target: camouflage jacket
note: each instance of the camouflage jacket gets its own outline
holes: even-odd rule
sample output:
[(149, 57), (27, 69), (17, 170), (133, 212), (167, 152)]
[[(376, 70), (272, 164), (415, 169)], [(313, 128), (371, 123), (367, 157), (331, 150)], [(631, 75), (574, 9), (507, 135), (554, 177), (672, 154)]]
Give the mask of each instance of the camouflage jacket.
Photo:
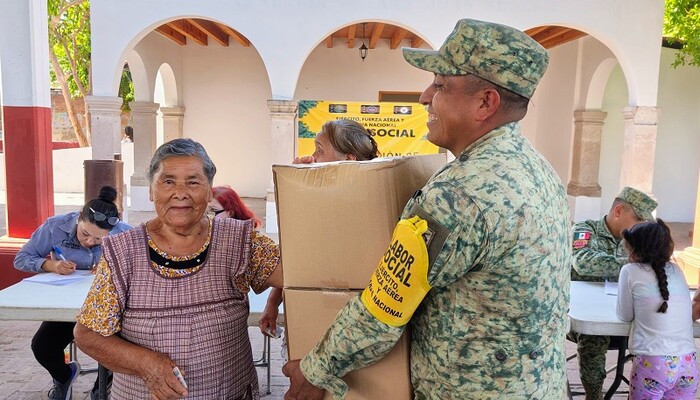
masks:
[[(551, 167), (520, 133), (518, 124), (512, 122), (486, 134), (436, 174), (404, 208), (403, 219), (417, 214), (427, 219), (431, 230), (447, 232), (442, 240), (432, 240), (428, 246), (431, 253), (429, 279), (432, 288), (411, 319), (411, 372), (415, 398), (523, 399), (560, 399), (565, 392), (564, 343), (569, 297), (570, 229), (567, 199), (559, 178)], [(309, 381), (328, 390), (337, 398), (342, 398), (348, 389), (339, 378), (349, 371), (371, 364), (385, 355), (403, 333), (403, 327), (392, 327), (377, 321), (366, 309), (359, 298), (354, 298), (340, 313), (327, 334), (301, 362), (302, 371)]]
[(617, 281), (621, 267), (628, 262), (628, 254), (622, 240), (615, 238), (609, 230), (604, 217), (598, 220), (589, 220), (577, 223), (573, 227), (573, 255), (571, 275), (571, 281), (602, 281), (606, 280)]

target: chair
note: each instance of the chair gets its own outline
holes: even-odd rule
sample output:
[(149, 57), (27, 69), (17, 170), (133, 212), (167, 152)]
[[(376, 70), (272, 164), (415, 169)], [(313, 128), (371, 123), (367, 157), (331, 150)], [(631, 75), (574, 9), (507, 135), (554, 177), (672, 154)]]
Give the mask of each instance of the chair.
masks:
[[(617, 350), (617, 361), (615, 365), (606, 369), (606, 375), (614, 371), (615, 371), (615, 377), (613, 382), (604, 395), (604, 400), (608, 400), (612, 398), (620, 384), (623, 380), (629, 387), (629, 380), (624, 375), (624, 364), (633, 358), (633, 354), (627, 354), (628, 342), (628, 337), (624, 336), (612, 336), (608, 347), (608, 351), (613, 350)], [(571, 392), (570, 384), (567, 378), (567, 395), (569, 400), (573, 400), (573, 394), (584, 394)], [(577, 357), (577, 352), (566, 357), (567, 364), (571, 360)], [(567, 340), (573, 340), (567, 338)]]
[[(77, 357), (78, 353), (77, 345), (76, 345), (75, 341), (71, 341), (68, 348), (69, 352), (69, 360), (72, 361), (78, 361)], [(98, 368), (83, 368), (81, 365), (80, 375), (88, 373), (98, 372)]]
[(271, 380), (271, 355), (270, 348), (271, 346), (270, 341), (270, 337), (266, 335), (263, 335), (263, 346), (262, 353), (260, 359), (254, 360), (254, 366), (266, 368), (267, 375), (267, 379), (266, 394), (271, 394), (270, 382)]

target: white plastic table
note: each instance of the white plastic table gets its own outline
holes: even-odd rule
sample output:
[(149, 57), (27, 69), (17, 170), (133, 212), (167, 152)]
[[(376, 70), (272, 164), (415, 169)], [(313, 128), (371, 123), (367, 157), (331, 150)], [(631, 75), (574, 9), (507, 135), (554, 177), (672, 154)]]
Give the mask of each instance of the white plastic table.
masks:
[(0, 291), (0, 320), (20, 320), (43, 321), (74, 322), (86, 297), (94, 277), (90, 276), (82, 280), (62, 286), (54, 286), (46, 284), (23, 281), (17, 283)]
[[(82, 280), (61, 286), (56, 286), (40, 283), (21, 281), (0, 291), (0, 320), (19, 320), (42, 321), (74, 322), (81, 308), (95, 276), (89, 276)], [(252, 291), (249, 293), (250, 313), (248, 320), (248, 326), (256, 326), (267, 301), (268, 290), (256, 296)], [(263, 367), (267, 369), (267, 391), (270, 392), (270, 342), (268, 337), (264, 335), (262, 357), (254, 362), (257, 367)], [(103, 386), (101, 381), (101, 396), (105, 398)], [(283, 321), (283, 315), (280, 310), (279, 322)], [(101, 380), (104, 372), (100, 371)], [(74, 357), (73, 350), (70, 356)]]

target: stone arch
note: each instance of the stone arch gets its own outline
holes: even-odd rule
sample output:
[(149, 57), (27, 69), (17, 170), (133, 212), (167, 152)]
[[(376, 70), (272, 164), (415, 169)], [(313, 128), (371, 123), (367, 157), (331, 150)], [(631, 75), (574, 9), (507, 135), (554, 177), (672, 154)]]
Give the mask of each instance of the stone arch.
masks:
[(129, 71), (130, 71), (134, 87), (134, 95), (135, 101), (152, 101), (152, 90), (148, 78), (146, 68), (142, 59), (138, 53), (131, 48), (126, 54), (126, 61), (129, 66)]
[(615, 58), (607, 58), (600, 62), (592, 75), (589, 82), (585, 98), (584, 105), (585, 109), (601, 109), (604, 95), (610, 76), (613, 70), (619, 63)]
[[(326, 41), (332, 34), (347, 27), (364, 23), (384, 24), (407, 30), (422, 40), (422, 48), (434, 48), (432, 42), (409, 26), (398, 21), (383, 19), (357, 19), (333, 26), (325, 30), (306, 51), (296, 80), (294, 94), (294, 99), (304, 99), (321, 97), (329, 100), (337, 93), (344, 93), (345, 98), (335, 100), (377, 100), (377, 90), (422, 91), (430, 78), (428, 74), (411, 66), (403, 60), (401, 47), (411, 47), (410, 41), (403, 39), (396, 49), (390, 49), (389, 39), (380, 39), (374, 49), (370, 49), (364, 62), (360, 57), (358, 50), (362, 42), (362, 33), (356, 31), (352, 49), (347, 44), (347, 40), (333, 39), (333, 47), (328, 49)], [(370, 33), (368, 30), (365, 42), (368, 46)]]
[(176, 78), (172, 68), (167, 62), (160, 65), (157, 71), (154, 88), (153, 99), (163, 107), (174, 107), (180, 104), (178, 93), (178, 87)]

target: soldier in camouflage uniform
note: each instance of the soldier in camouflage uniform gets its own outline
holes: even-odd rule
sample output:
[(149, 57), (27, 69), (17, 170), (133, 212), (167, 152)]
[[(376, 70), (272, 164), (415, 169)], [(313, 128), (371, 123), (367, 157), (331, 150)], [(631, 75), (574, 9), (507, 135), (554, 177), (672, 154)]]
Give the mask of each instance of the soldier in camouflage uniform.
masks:
[[(629, 262), (627, 251), (622, 240), (622, 231), (644, 220), (654, 220), (652, 214), (658, 203), (646, 194), (632, 187), (624, 187), (614, 201), (608, 214), (601, 219), (584, 221), (575, 224), (573, 228), (573, 259), (571, 273), (571, 281), (617, 281), (621, 267)], [(605, 377), (605, 357), (612, 337), (587, 335), (572, 332), (567, 335), (569, 339), (577, 343), (577, 349), (581, 381), (585, 391), (587, 400), (599, 400), (602, 396), (602, 388)]]
[[(466, 19), (460, 20), (439, 51), (404, 49), (404, 57), (411, 65), (435, 73), (434, 83), (423, 92), (420, 101), (428, 107), (428, 140), (455, 153), (456, 159), (444, 166), (407, 204), (401, 218), (419, 217), (427, 222), (428, 232), (424, 235), (429, 263), (425, 277), (431, 288), (417, 306), (409, 322), (411, 329), (411, 377), (416, 399), (561, 399), (566, 389), (564, 344), (569, 296), (570, 234), (569, 213), (565, 191), (555, 171), (521, 134), (518, 121), (527, 113), (527, 104), (548, 64), (548, 52), (524, 33), (508, 26)], [(340, 378), (348, 372), (376, 362), (392, 348), (404, 331), (405, 325), (396, 326), (379, 321), (362, 295), (347, 304), (321, 341), (302, 361), (292, 361), (283, 368), (292, 384), (284, 399), (319, 399), (327, 389), (335, 398), (344, 398), (348, 388)]]

